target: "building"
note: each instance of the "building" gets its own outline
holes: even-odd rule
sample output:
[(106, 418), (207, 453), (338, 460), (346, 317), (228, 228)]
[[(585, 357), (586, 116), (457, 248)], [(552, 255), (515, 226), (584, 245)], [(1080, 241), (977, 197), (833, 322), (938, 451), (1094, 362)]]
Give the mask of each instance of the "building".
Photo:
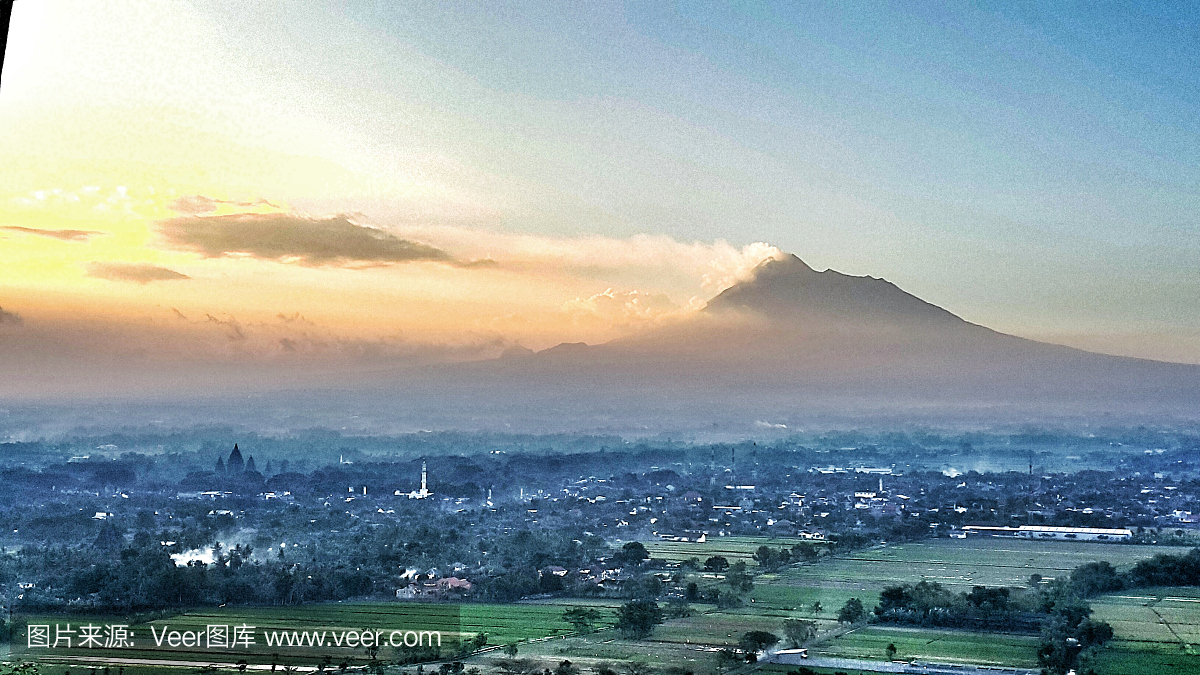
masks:
[[(427, 462), (423, 458), (422, 462), (421, 479), (421, 486), (419, 490), (407, 493), (406, 496), (411, 499), (423, 499), (431, 497), (433, 493), (428, 489), (427, 476)], [(398, 489), (394, 494), (398, 496), (402, 495)], [(365, 495), (365, 487), (364, 492)]]
[(469, 581), (455, 577), (446, 577), (427, 581), (417, 581), (397, 589), (396, 598), (400, 600), (441, 600), (461, 597), (470, 593), (472, 585)]
[(1131, 530), (1123, 528), (1091, 528), (1040, 526), (1024, 525), (1017, 528), (1005, 527), (965, 526), (961, 529), (966, 533), (989, 534), (993, 536), (1004, 536), (1027, 539), (1044, 540), (1099, 541), (1126, 541), (1132, 538), (1133, 534)]

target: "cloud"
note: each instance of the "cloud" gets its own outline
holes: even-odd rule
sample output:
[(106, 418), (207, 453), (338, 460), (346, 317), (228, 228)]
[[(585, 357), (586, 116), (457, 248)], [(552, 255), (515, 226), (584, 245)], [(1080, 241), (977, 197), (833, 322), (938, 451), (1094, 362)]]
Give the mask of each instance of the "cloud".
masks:
[(610, 288), (605, 291), (586, 298), (577, 298), (565, 302), (563, 308), (576, 324), (599, 323), (620, 329), (633, 328), (638, 329), (648, 327), (677, 314), (681, 308), (675, 304), (665, 295), (637, 291), (617, 292)]
[(46, 229), (32, 228), (20, 226), (0, 226), (0, 230), (3, 230), (38, 236), (50, 237), (64, 241), (87, 241), (90, 237), (104, 234), (103, 232), (71, 229)]
[(485, 267), (493, 264), (507, 270), (543, 273), (556, 270), (568, 275), (592, 278), (629, 287), (652, 287), (682, 293), (712, 296), (741, 281), (748, 280), (757, 265), (769, 258), (783, 258), (784, 252), (772, 245), (759, 241), (739, 248), (723, 240), (683, 242), (664, 235), (637, 235), (625, 238), (593, 236), (578, 237), (507, 233), (473, 228), (442, 226), (423, 226), (407, 224), (392, 228), (401, 236), (417, 238), (451, 252), (461, 260), (474, 260), (471, 266)]
[(164, 281), (189, 279), (188, 276), (170, 269), (147, 263), (115, 263), (93, 262), (87, 266), (89, 276), (112, 281), (131, 282), (144, 284), (155, 281)]
[(345, 215), (317, 218), (285, 213), (247, 214), (174, 218), (159, 222), (159, 231), (169, 245), (197, 252), (207, 257), (243, 255), (261, 259), (294, 262), (309, 266), (369, 264), (387, 264), (420, 261), (454, 262), (453, 256), (438, 248), (398, 237), (384, 230), (355, 224)]
[(236, 201), (216, 199), (201, 195), (188, 195), (172, 201), (168, 206), (172, 211), (188, 215), (200, 215), (214, 212), (222, 205), (228, 205), (238, 207), (275, 206), (264, 199), (253, 202)]
[(231, 317), (226, 320), (219, 319), (210, 314), (206, 314), (206, 321), (224, 327), (226, 330), (225, 335), (230, 341), (239, 342), (246, 340), (246, 336), (237, 320)]
[(23, 325), (23, 319), (17, 314), (11, 311), (7, 311), (0, 307), (0, 326), (10, 325), (11, 326), (19, 326)]

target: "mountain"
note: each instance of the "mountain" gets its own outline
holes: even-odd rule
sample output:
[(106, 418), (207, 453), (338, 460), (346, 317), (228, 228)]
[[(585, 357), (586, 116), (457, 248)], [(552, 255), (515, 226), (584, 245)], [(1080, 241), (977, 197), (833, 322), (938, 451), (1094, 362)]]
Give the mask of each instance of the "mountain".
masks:
[[(494, 360), (399, 370), (331, 373), (322, 388), (300, 387), (278, 394), (237, 395), (187, 406), (186, 414), (268, 430), (325, 426), (374, 433), (440, 429), (536, 432), (583, 431), (641, 436), (668, 433), (675, 438), (728, 439), (800, 428), (929, 425), (985, 426), (999, 424), (1119, 424), (1200, 419), (1200, 367), (1096, 354), (1007, 335), (966, 321), (881, 279), (814, 270), (794, 255), (763, 262), (749, 279), (726, 290), (684, 320), (604, 344), (565, 343), (537, 353), (515, 347)], [(117, 416), (124, 421), (140, 416), (159, 421), (183, 413), (175, 406), (145, 405)]]
[(680, 423), (713, 420), (806, 419), (814, 416), (969, 419), (986, 422), (1078, 417), (1195, 417), (1200, 407), (1200, 367), (1097, 354), (1003, 334), (967, 321), (880, 278), (850, 276), (833, 270), (815, 271), (796, 256), (762, 262), (751, 279), (725, 290), (689, 320), (597, 346), (565, 344), (539, 353), (468, 366), (477, 393), (499, 387), (520, 408), (515, 392), (538, 412), (613, 421), (625, 414), (646, 424), (677, 418)]
[(950, 329), (963, 326), (967, 323), (952, 313), (907, 293), (882, 278), (849, 276), (833, 270), (815, 271), (794, 254), (781, 259), (771, 259), (759, 264), (751, 280), (729, 288), (709, 302), (705, 311), (711, 313), (750, 310), (787, 322), (813, 326), (847, 323), (863, 326), (878, 325), (926, 326)]

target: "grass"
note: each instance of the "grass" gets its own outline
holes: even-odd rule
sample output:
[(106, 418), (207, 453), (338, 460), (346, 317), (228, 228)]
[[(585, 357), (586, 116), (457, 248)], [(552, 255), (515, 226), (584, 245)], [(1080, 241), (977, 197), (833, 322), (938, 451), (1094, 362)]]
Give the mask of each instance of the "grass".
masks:
[[(587, 669), (602, 661), (620, 662), (635, 659), (662, 667), (681, 666), (700, 675), (715, 673), (715, 650), (732, 645), (748, 630), (765, 630), (781, 636), (783, 620), (790, 617), (816, 619), (822, 631), (836, 626), (836, 612), (850, 597), (858, 597), (868, 609), (878, 603), (878, 592), (886, 585), (931, 579), (960, 591), (975, 585), (1023, 586), (1033, 572), (1048, 577), (1062, 576), (1082, 563), (1106, 559), (1121, 569), (1160, 552), (1179, 553), (1182, 549), (1075, 542), (1035, 542), (1007, 539), (980, 538), (891, 545), (840, 556), (825, 556), (816, 562), (757, 576), (743, 607), (717, 612), (711, 605), (693, 605), (693, 616), (668, 621), (644, 641), (623, 640), (613, 630), (577, 637), (560, 617), (565, 607), (583, 605), (599, 608), (606, 616), (600, 624), (609, 624), (621, 600), (559, 598), (507, 605), (469, 603), (451, 606), (457, 610), (446, 629), (456, 635), (488, 634), (490, 645), (520, 642), (520, 654), (553, 666), (565, 658)], [(1102, 675), (1140, 675), (1144, 673), (1200, 673), (1200, 662), (1192, 646), (1200, 643), (1200, 589), (1151, 589), (1099, 598), (1095, 602), (1096, 616), (1113, 624), (1117, 636), (1097, 664)], [(897, 658), (1019, 667), (1035, 667), (1037, 637), (887, 626), (867, 626), (813, 647), (820, 654), (883, 660), (888, 642), (898, 647)], [(381, 603), (336, 603), (290, 607), (232, 608), (197, 610), (152, 623), (174, 627), (245, 623), (263, 628), (387, 628), (421, 619), (421, 612), (443, 612), (448, 605), (385, 602)], [(676, 561), (718, 555), (749, 562), (759, 545), (790, 546), (800, 540), (725, 536), (704, 543), (652, 541), (646, 544), (655, 557)], [(320, 651), (291, 649), (282, 661), (314, 666), (324, 654)], [(216, 660), (211, 653), (178, 651), (171, 657), (180, 660)], [(694, 574), (688, 577), (703, 586), (727, 587), (721, 580)], [(164, 651), (138, 649), (135, 658), (163, 658)], [(470, 660), (485, 666), (500, 655), (495, 652)], [(126, 675), (142, 675), (140, 668), (126, 667)], [(361, 648), (353, 654), (360, 663), (366, 655)], [(812, 612), (816, 601), (822, 604), (822, 612)], [(46, 672), (62, 675), (56, 665)], [(261, 654), (250, 661), (266, 662)], [(380, 658), (393, 657), (384, 649)]]
[[(163, 659), (187, 662), (216, 662), (233, 663), (242, 658), (251, 663), (270, 663), (278, 659), (279, 663), (314, 665), (328, 656), (335, 665), (341, 661), (364, 662), (369, 654), (361, 647), (335, 646), (331, 641), (324, 646), (267, 646), (263, 632), (272, 630), (301, 631), (342, 631), (348, 629), (382, 630), (385, 636), (392, 630), (436, 630), (442, 633), (442, 644), (449, 649), (455, 647), (459, 636), (471, 638), (480, 633), (488, 633), (488, 644), (503, 644), (572, 633), (573, 627), (561, 620), (563, 605), (537, 604), (496, 605), (492, 604), (371, 603), (331, 603), (288, 607), (222, 608), (196, 610), (173, 617), (133, 626), (135, 647), (117, 650), (81, 649), (59, 649), (35, 652), (29, 655), (86, 657), (105, 656), (132, 659)], [(150, 631), (177, 630), (204, 631), (209, 624), (235, 626), (244, 624), (255, 627), (257, 638), (254, 647), (234, 649), (156, 645)], [(80, 623), (124, 623), (122, 619), (111, 617), (50, 617), (39, 620), (44, 623), (71, 623), (77, 630)], [(386, 660), (400, 657), (403, 651), (384, 646), (379, 652), (379, 658)], [(611, 622), (612, 609), (599, 607), (606, 616), (600, 623)], [(37, 623), (39, 619), (31, 617), (29, 622)]]
[(1040, 640), (1034, 636), (886, 626), (868, 626), (840, 636), (813, 650), (816, 655), (852, 658), (884, 660), (887, 644), (893, 644), (897, 647), (896, 659), (956, 663), (970, 663), (982, 665), (1032, 668), (1037, 666), (1036, 651)]
[(1080, 542), (1043, 542), (991, 537), (962, 540), (940, 539), (919, 543), (890, 545), (839, 556), (810, 565), (791, 568), (781, 575), (784, 581), (829, 587), (848, 586), (864, 589), (881, 582), (890, 584), (928, 580), (959, 589), (976, 585), (999, 586), (1025, 586), (1030, 575), (1036, 573), (1048, 578), (1063, 576), (1083, 563), (1106, 560), (1121, 569), (1158, 553), (1186, 553), (1186, 548), (1141, 546)]
[[(711, 556), (723, 556), (732, 563), (742, 560), (753, 566), (753, 555), (760, 546), (766, 545), (776, 549), (784, 547), (789, 549), (804, 540), (796, 538), (780, 537), (728, 536), (730, 537), (713, 537), (702, 543), (696, 542), (680, 542), (653, 540), (644, 543), (653, 558), (676, 562), (695, 557), (702, 562)], [(810, 541), (814, 546), (823, 547), (824, 543), (817, 541)]]
[(1108, 644), (1098, 660), (1102, 673), (1117, 675), (1137, 675), (1163, 672), (1200, 674), (1200, 588), (1152, 588), (1132, 590), (1109, 595), (1093, 600), (1094, 617), (1109, 623), (1114, 628), (1114, 640)]

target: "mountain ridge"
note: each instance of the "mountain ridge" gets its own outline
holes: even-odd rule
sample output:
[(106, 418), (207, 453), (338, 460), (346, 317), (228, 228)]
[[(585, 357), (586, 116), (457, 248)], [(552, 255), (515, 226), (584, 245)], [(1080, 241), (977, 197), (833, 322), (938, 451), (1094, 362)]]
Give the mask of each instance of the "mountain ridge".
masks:
[(602, 430), (638, 435), (652, 430), (721, 429), (734, 433), (761, 433), (755, 421), (770, 420), (794, 427), (815, 420), (842, 420), (841, 424), (897, 423), (985, 425), (1083, 419), (1101, 421), (1200, 420), (1200, 366), (1105, 355), (1004, 334), (971, 322), (908, 293), (887, 280), (814, 270), (793, 256), (761, 263), (751, 278), (718, 294), (705, 308), (678, 322), (600, 344), (565, 343), (537, 352), (511, 350), (498, 359), (428, 367), (378, 380), (371, 405), (389, 406), (396, 418), (431, 427), (456, 428), (483, 425), (506, 429)]

